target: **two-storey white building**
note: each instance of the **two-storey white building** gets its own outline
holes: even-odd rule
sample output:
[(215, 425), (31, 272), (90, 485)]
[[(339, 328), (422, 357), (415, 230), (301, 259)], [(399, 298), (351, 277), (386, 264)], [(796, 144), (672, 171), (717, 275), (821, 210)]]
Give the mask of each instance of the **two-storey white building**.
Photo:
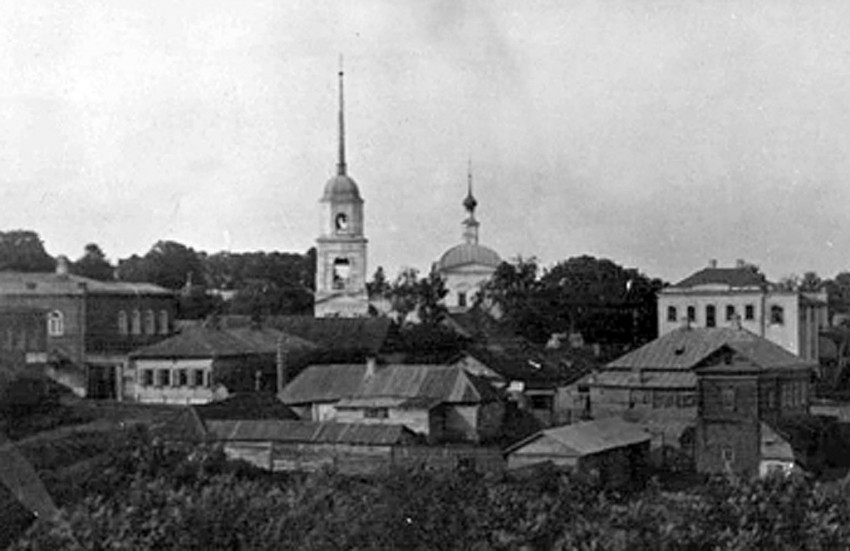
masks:
[(811, 293), (782, 289), (770, 282), (756, 268), (741, 261), (731, 268), (721, 268), (713, 260), (707, 268), (700, 270), (679, 282), (662, 290), (658, 298), (658, 321), (659, 335), (663, 335), (687, 323), (696, 327), (715, 327), (734, 326), (736, 318), (740, 320), (740, 326), (781, 346), (804, 359), (817, 361), (819, 357), (819, 331), (828, 326), (827, 297), (825, 292)]

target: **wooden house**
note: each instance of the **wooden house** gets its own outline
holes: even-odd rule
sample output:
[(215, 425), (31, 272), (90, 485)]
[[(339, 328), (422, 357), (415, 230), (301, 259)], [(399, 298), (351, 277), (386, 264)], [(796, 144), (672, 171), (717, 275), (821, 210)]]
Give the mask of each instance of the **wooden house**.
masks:
[(351, 365), (312, 365), (292, 381), (280, 394), (281, 401), (294, 409), (306, 419), (321, 421), (331, 420), (369, 424), (398, 424), (424, 436), (431, 442), (459, 441), (480, 442), (496, 439), (500, 435), (504, 414), (504, 402), (498, 392), (486, 381), (456, 366), (434, 365), (378, 365), (374, 362)]
[(305, 340), (273, 329), (248, 327), (225, 329), (215, 327), (195, 326), (186, 328), (175, 336), (131, 353), (128, 371), (132, 376), (125, 389), (125, 396), (139, 402), (188, 405), (204, 403), (238, 392), (262, 391), (271, 393), (276, 391), (289, 366), (303, 362), (316, 346)]
[(644, 428), (615, 417), (583, 422), (543, 430), (505, 449), (508, 469), (519, 469), (544, 464), (549, 464), (569, 470), (581, 476), (589, 478), (606, 486), (619, 487), (640, 479), (648, 462), (651, 436)]

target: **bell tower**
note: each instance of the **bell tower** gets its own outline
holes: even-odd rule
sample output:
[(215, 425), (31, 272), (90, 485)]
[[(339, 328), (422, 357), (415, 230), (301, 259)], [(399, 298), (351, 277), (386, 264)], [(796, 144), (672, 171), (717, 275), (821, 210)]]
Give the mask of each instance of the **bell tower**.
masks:
[(339, 80), (339, 112), (338, 117), (339, 131), (338, 158), (335, 176), (326, 183), (320, 203), (320, 231), (317, 242), (316, 293), (314, 312), (315, 317), (349, 317), (364, 316), (368, 314), (368, 296), (366, 288), (367, 268), (367, 240), (364, 235), (363, 201), (356, 183), (347, 173), (345, 153), (343, 71), (340, 63)]

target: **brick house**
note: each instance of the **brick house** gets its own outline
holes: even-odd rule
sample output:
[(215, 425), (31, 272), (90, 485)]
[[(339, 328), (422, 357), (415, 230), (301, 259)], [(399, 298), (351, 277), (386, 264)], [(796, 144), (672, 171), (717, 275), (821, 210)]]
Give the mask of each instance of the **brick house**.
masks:
[(152, 284), (94, 280), (69, 274), (66, 260), (60, 258), (55, 273), (0, 272), (0, 313), (26, 310), (39, 312), (46, 334), (44, 346), (38, 345), (37, 352), (44, 351), (39, 359), (47, 364), (50, 375), (82, 396), (98, 398), (120, 398), (124, 367), (128, 353), (134, 349), (160, 340), (171, 334), (176, 308), (176, 300), (173, 292)]
[(749, 342), (730, 343), (720, 347), (703, 360), (695, 368), (698, 390), (698, 411), (695, 444), (696, 467), (699, 472), (710, 473), (732, 472), (747, 475), (764, 474), (773, 469), (788, 470), (812, 461), (818, 453), (820, 436), (816, 420), (809, 416), (810, 382), (816, 365), (792, 354), (774, 343), (756, 337)]

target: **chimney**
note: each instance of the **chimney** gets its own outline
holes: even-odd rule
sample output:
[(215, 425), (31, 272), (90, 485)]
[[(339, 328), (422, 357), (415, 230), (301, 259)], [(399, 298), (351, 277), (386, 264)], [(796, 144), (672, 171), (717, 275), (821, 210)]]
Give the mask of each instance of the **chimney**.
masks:
[(708, 265), (709, 263), (709, 268), (715, 269), (718, 265), (718, 263), (717, 259), (710, 259)]
[(68, 258), (63, 255), (59, 255), (56, 260), (56, 267), (55, 271), (57, 275), (62, 276), (68, 276), (69, 272), (69, 265)]
[(745, 260), (743, 259), (737, 259), (736, 262), (736, 268), (745, 268), (747, 264)]
[(375, 376), (377, 369), (377, 361), (375, 356), (370, 355), (366, 359), (366, 367), (365, 378), (371, 378)]

